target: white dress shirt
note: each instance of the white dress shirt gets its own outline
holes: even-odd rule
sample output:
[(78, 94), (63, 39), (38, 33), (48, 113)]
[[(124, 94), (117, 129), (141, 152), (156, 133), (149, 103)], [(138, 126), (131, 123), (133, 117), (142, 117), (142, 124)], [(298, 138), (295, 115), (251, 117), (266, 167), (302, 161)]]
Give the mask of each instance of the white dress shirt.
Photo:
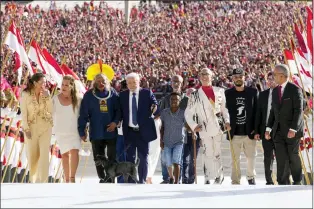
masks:
[[(132, 104), (133, 92), (131, 91), (130, 90), (129, 97), (129, 126), (134, 128), (138, 128), (139, 127), (138, 124), (136, 125), (133, 124), (132, 119)], [(133, 93), (136, 93), (135, 98), (136, 96), (136, 103), (138, 109), (139, 92), (139, 89), (138, 89)]]
[(268, 102), (267, 112), (266, 121), (266, 125), (267, 125), (270, 112), (271, 108), (272, 100), (272, 93), (273, 89), (272, 88), (268, 89), (271, 91), (269, 91)]

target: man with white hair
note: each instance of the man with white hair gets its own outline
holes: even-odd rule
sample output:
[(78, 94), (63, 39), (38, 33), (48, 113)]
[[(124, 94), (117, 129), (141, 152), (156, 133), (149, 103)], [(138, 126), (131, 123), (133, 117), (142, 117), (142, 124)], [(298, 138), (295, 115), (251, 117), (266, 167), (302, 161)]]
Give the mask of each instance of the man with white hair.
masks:
[(200, 75), (200, 79), (202, 86), (190, 96), (185, 114), (186, 121), (190, 127), (194, 132), (198, 132), (202, 141), (204, 149), (203, 159), (204, 159), (205, 184), (210, 184), (210, 179), (214, 179), (214, 184), (220, 184), (224, 181), (221, 153), (221, 143), (223, 136), (224, 130), (230, 130), (229, 117), (228, 111), (225, 107), (225, 98), (224, 89), (212, 86), (212, 78), (213, 74), (211, 70), (207, 68), (201, 70)]
[[(152, 116), (157, 110), (157, 101), (154, 95), (151, 90), (140, 88), (140, 79), (138, 73), (131, 73), (126, 76), (128, 90), (124, 91), (120, 93), (120, 107), (122, 115), (123, 125), (123, 132), (125, 141), (126, 157), (127, 161), (135, 163), (136, 153), (137, 149), (137, 155), (140, 161), (138, 169), (139, 181), (140, 183), (144, 184), (146, 181), (148, 170), (148, 164), (149, 142), (157, 139), (157, 136), (154, 119)], [(129, 179), (129, 183), (135, 182), (131, 179)]]
[(300, 156), (299, 157), (300, 140), (304, 135), (304, 127), (303, 110), (304, 100), (302, 92), (300, 88), (294, 84), (289, 82), (289, 73), (288, 66), (281, 64), (275, 66), (273, 73), (275, 81), (278, 85), (272, 92), (272, 105), (265, 134), (265, 139), (268, 140), (272, 138), (275, 144), (276, 151), (277, 171), (277, 183), (282, 185), (287, 183), (286, 179), (289, 177), (289, 167), (293, 178), (293, 185), (300, 185), (302, 180), (302, 170)]
[[(94, 79), (93, 88), (89, 90), (85, 93), (81, 103), (79, 116), (78, 121), (78, 128), (79, 134), (82, 140), (86, 142), (86, 126), (89, 121), (89, 134), (92, 146), (93, 152), (94, 161), (97, 161), (98, 155), (102, 156), (105, 155), (105, 150), (107, 147), (107, 156), (109, 161), (115, 161), (116, 157), (116, 152), (117, 126), (120, 120), (121, 116), (118, 94), (114, 89), (110, 87), (110, 82), (108, 78), (104, 74), (100, 73), (101, 74), (96, 75)], [(107, 183), (104, 181), (105, 177), (104, 169), (102, 165), (96, 165), (97, 173), (101, 183)], [(115, 180), (109, 180), (113, 183)]]

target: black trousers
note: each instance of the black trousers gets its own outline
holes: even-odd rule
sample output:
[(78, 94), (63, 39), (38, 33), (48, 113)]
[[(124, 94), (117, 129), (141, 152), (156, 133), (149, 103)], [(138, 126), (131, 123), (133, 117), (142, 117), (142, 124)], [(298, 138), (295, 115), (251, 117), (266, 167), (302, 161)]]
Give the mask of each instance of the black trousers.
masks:
[[(97, 155), (103, 155), (105, 154), (105, 150), (107, 147), (107, 157), (109, 161), (115, 161), (116, 159), (116, 138), (112, 138), (114, 139), (93, 140), (91, 140), (93, 153), (94, 161), (97, 159)], [(96, 169), (99, 179), (105, 179), (106, 176), (105, 173), (103, 166), (99, 165), (101, 166), (96, 166)], [(114, 183), (114, 180), (108, 180), (108, 183)]]
[(279, 129), (276, 133), (274, 139), (275, 147), (276, 151), (277, 171), (277, 178), (278, 184), (283, 185), (288, 184), (286, 183), (289, 182), (290, 171), (291, 172), (294, 183), (300, 183), (302, 179), (302, 170), (300, 156), (299, 157), (300, 138), (287, 138), (287, 136), (282, 134)]
[(270, 140), (262, 139), (262, 144), (264, 152), (264, 163), (265, 177), (266, 181), (268, 184), (272, 184), (274, 183), (272, 179), (272, 174), (274, 158), (275, 150), (275, 145), (273, 140), (272, 139)]

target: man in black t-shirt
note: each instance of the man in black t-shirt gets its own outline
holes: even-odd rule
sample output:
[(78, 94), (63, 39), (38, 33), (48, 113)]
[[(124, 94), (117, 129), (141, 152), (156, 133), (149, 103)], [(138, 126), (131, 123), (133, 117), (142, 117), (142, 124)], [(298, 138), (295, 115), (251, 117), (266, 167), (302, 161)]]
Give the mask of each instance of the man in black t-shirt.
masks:
[[(230, 118), (230, 123), (231, 127), (230, 134), (232, 142), (232, 147), (234, 151), (234, 161), (232, 165), (232, 173), (231, 177), (232, 181), (232, 184), (240, 184), (241, 175), (240, 168), (240, 157), (242, 146), (247, 159), (247, 179), (250, 185), (255, 185), (255, 178), (256, 174), (255, 170), (256, 146), (256, 141), (254, 138), (254, 129), (255, 115), (257, 103), (258, 91), (250, 87), (244, 86), (245, 75), (243, 69), (235, 69), (232, 76), (235, 87), (232, 88), (225, 91), (226, 101), (226, 105), (229, 112)], [(235, 161), (237, 165), (237, 170), (235, 167)]]

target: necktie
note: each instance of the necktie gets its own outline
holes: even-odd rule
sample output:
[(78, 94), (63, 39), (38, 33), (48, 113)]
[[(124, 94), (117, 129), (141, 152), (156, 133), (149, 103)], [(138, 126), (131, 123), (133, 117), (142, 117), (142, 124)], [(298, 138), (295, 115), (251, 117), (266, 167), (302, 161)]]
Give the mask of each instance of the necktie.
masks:
[(279, 103), (281, 103), (282, 91), (282, 86), (279, 85), (278, 88), (278, 95)]
[(136, 93), (133, 93), (132, 102), (132, 123), (136, 126), (138, 124), (137, 121), (137, 106), (136, 97)]

